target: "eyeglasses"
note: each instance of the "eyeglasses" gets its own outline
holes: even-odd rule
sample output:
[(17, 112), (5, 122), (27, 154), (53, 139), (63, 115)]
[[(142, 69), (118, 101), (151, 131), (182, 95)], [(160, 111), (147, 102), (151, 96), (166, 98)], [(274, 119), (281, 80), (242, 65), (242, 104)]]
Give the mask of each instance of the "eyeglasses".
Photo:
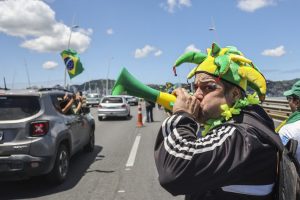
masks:
[(194, 84), (193, 85), (195, 93), (199, 87), (200, 88), (204, 95), (208, 94), (208, 93), (213, 91), (217, 89), (220, 89), (221, 87), (215, 83), (211, 82), (207, 82), (209, 83), (200, 84), (202, 85)]

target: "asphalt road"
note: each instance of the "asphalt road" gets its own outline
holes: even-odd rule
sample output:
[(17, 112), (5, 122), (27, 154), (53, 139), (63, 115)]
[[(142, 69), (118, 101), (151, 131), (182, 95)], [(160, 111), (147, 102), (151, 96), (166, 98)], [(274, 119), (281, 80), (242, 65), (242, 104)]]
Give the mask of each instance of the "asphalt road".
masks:
[[(54, 187), (48, 184), (43, 177), (36, 177), (29, 180), (14, 182), (0, 182), (0, 200), (11, 199), (74, 200), (158, 200), (177, 200), (184, 199), (183, 196), (173, 197), (160, 186), (157, 179), (158, 175), (155, 166), (153, 155), (154, 144), (157, 133), (166, 115), (162, 110), (154, 109), (154, 123), (144, 123), (144, 127), (140, 128), (136, 128), (137, 116), (137, 106), (132, 106), (131, 109), (132, 118), (127, 120), (115, 118), (98, 121), (96, 114), (96, 108), (92, 108), (91, 112), (94, 116), (96, 124), (95, 136), (96, 144), (94, 152), (90, 153), (78, 152), (71, 160), (70, 169), (67, 180), (63, 184)], [(143, 109), (143, 116), (145, 122), (145, 109)]]
[[(155, 166), (153, 155), (153, 151), (155, 139), (160, 126), (166, 115), (162, 110), (154, 109), (154, 123), (145, 123), (143, 128), (136, 128), (137, 116), (137, 106), (132, 106), (131, 109), (132, 118), (127, 120), (114, 118), (101, 121), (97, 121), (96, 108), (90, 109), (96, 120), (96, 129), (95, 133), (96, 145), (94, 152), (90, 153), (79, 152), (71, 159), (70, 168), (67, 180), (63, 184), (54, 187), (48, 184), (43, 177), (36, 177), (29, 180), (14, 182), (0, 182), (0, 199), (41, 199), (45, 200), (49, 199), (54, 200), (123, 200), (170, 200), (183, 199), (183, 196), (173, 197), (160, 186), (157, 179), (158, 175)], [(143, 109), (143, 116), (145, 119), (145, 109)]]

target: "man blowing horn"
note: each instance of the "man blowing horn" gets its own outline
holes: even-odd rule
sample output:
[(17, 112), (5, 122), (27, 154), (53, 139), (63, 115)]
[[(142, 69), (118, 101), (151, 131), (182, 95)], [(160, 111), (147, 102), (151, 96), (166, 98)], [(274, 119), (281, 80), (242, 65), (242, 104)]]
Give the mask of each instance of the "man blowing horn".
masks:
[[(184, 89), (178, 88), (172, 92), (177, 98), (173, 107), (173, 115), (164, 120), (157, 137), (155, 147), (155, 160), (159, 176), (159, 181), (163, 188), (174, 195), (186, 195), (186, 199), (195, 200), (239, 200), (243, 199), (260, 200), (272, 199), (272, 193), (276, 175), (276, 149), (259, 136), (265, 132), (259, 127), (274, 130), (274, 125), (272, 120), (258, 104), (259, 100), (264, 100), (266, 92), (266, 80), (257, 67), (238, 50), (232, 46), (221, 48), (215, 42), (207, 52), (207, 55), (203, 53), (189, 52), (181, 56), (176, 62), (174, 68), (175, 74), (177, 66), (185, 62), (193, 63), (198, 65), (189, 73), (188, 78), (195, 77), (194, 84), (195, 93), (191, 95)], [(251, 87), (257, 94), (246, 95), (247, 86)], [(205, 129), (200, 132), (200, 124), (204, 124)]]

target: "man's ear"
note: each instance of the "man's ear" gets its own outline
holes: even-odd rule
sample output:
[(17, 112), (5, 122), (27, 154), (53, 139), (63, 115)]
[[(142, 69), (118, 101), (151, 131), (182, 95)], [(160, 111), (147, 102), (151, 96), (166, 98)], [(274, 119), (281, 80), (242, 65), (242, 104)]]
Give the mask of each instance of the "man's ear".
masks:
[(300, 108), (300, 99), (298, 98), (294, 100), (294, 102), (297, 108)]
[(234, 102), (241, 98), (241, 92), (239, 88), (235, 87), (234, 86), (231, 92), (231, 96)]

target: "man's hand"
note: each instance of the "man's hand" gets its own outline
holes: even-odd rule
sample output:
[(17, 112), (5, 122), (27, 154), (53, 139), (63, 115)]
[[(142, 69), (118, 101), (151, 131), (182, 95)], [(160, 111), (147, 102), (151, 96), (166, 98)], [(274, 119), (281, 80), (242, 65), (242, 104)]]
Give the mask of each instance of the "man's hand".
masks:
[(76, 98), (75, 96), (76, 100), (77, 100), (81, 102), (82, 102), (82, 97), (78, 94), (76, 94)]
[(68, 93), (66, 92), (63, 98), (64, 102), (65, 101), (69, 100)]
[(185, 89), (181, 88), (177, 88), (171, 93), (177, 97), (175, 103), (173, 107), (173, 113), (179, 112), (182, 111), (189, 113), (197, 122), (198, 120), (198, 115), (201, 108), (200, 105), (200, 101), (195, 97), (190, 95)]

